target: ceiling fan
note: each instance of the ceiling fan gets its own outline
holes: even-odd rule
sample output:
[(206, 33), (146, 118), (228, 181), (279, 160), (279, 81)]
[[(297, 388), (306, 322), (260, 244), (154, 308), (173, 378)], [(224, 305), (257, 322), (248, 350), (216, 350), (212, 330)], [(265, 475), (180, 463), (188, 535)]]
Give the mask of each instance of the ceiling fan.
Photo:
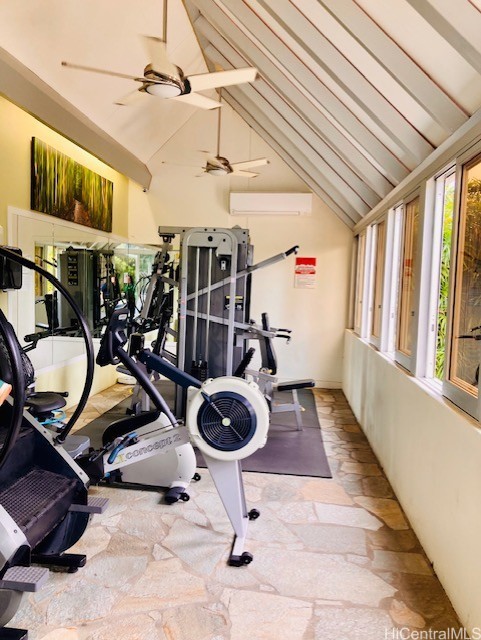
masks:
[(215, 156), (211, 155), (207, 156), (206, 164), (204, 168), (204, 173), (215, 176), (222, 176), (229, 175), (237, 177), (244, 177), (253, 178), (258, 176), (259, 174), (247, 170), (260, 166), (269, 164), (269, 160), (265, 158), (260, 158), (242, 162), (234, 163), (230, 163), (228, 159), (220, 155), (221, 114), (219, 109), (218, 116), (217, 139), (217, 151)]
[(228, 86), (252, 82), (258, 77), (257, 69), (253, 67), (206, 73), (185, 76), (182, 70), (169, 60), (166, 49), (167, 35), (167, 0), (163, 2), (163, 38), (148, 36), (143, 36), (143, 41), (149, 55), (150, 63), (144, 68), (143, 76), (135, 76), (62, 61), (62, 66), (85, 71), (132, 80), (142, 85), (115, 103), (125, 105), (141, 93), (145, 93), (165, 99), (173, 99), (194, 106), (205, 109), (220, 108), (221, 103), (199, 94), (196, 92)]

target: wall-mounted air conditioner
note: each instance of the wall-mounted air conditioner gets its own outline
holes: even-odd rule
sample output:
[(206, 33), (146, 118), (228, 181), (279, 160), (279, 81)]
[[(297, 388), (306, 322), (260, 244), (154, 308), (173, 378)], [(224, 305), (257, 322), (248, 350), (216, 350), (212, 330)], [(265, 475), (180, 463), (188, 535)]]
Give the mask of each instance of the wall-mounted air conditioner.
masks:
[(230, 215), (254, 216), (265, 215), (289, 215), (293, 216), (310, 215), (312, 211), (312, 193), (274, 193), (242, 192), (238, 193), (230, 192)]

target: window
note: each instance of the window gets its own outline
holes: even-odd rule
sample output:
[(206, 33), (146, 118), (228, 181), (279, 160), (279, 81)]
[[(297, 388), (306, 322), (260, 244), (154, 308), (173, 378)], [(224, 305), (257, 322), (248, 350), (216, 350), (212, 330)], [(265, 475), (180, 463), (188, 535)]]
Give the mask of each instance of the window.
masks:
[(385, 263), (386, 241), (386, 221), (382, 219), (375, 227), (375, 251), (374, 260), (372, 305), (371, 324), (371, 336), (378, 345), (381, 337), (382, 317), (382, 304)]
[(471, 401), (478, 398), (479, 361), (480, 357), (479, 340), (481, 320), (481, 159), (479, 156), (463, 167), (459, 212), (454, 305), (453, 309), (451, 347), (448, 381), (472, 400), (462, 405), (468, 412), (477, 417), (477, 402)]
[(363, 296), (364, 292), (365, 270), (366, 246), (366, 230), (358, 236), (357, 262), (356, 273), (355, 296), (354, 321), (354, 329), (356, 333), (361, 334), (363, 314)]
[(397, 353), (402, 355), (398, 360), (405, 366), (409, 366), (409, 360), (412, 353), (415, 327), (415, 293), (417, 289), (417, 256), (419, 229), (419, 195), (404, 204), (404, 228), (400, 272), (398, 321), (397, 326)]
[(456, 176), (454, 167), (436, 178), (434, 185), (434, 214), (432, 227), (433, 231), (432, 238), (433, 247), (432, 258), (431, 293), (429, 316), (426, 377), (442, 381), (445, 373), (448, 303), (450, 272), (454, 201)]
[(382, 337), (382, 342), (380, 349), (384, 351), (394, 359), (396, 342), (399, 280), (402, 231), (403, 207), (401, 203), (389, 211), (387, 219), (386, 240), (386, 249), (385, 271), (384, 278), (385, 282), (383, 302), (383, 307), (385, 311), (385, 328)]
[(474, 152), (472, 147), (429, 179), (375, 222), (363, 230), (358, 237), (355, 309), (355, 327), (360, 336), (368, 338), (379, 350), (392, 357), (415, 376), (429, 380), (429, 384), (448, 398), (476, 419), (481, 420), (480, 370), (481, 366), (481, 141)]

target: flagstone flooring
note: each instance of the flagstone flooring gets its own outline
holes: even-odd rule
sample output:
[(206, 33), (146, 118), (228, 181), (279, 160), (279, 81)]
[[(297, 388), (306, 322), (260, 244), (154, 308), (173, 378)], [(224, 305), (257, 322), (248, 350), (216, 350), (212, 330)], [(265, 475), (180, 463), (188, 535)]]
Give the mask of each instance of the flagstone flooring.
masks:
[[(315, 398), (333, 476), (333, 480), (245, 472), (244, 477), (248, 505), (259, 509), (262, 517), (249, 524), (247, 549), (255, 555), (252, 564), (237, 569), (225, 565), (233, 534), (207, 470), (201, 470), (202, 480), (190, 486), (190, 502), (166, 506), (157, 493), (93, 487), (92, 493), (110, 498), (107, 513), (95, 517), (83, 538), (73, 549), (88, 554), (87, 566), (74, 574), (52, 573), (43, 591), (28, 596), (10, 626), (30, 628), (30, 640), (382, 640), (395, 637), (394, 629), (443, 630), (460, 625), (447, 597), (422, 550), (341, 391), (315, 389)], [(119, 385), (92, 398), (80, 426), (109, 409), (129, 393), (129, 388)]]

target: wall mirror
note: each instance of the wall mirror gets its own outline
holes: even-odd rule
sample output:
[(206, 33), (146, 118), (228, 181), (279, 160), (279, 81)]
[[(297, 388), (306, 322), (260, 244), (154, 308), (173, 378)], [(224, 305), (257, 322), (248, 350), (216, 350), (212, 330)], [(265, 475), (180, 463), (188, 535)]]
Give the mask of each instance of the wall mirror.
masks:
[[(121, 300), (127, 304), (131, 318), (139, 314), (150, 278), (157, 250), (155, 246), (130, 244), (122, 238), (75, 225), (37, 213), (9, 208), (8, 243), (21, 248), (24, 256), (32, 260), (57, 277), (66, 287), (85, 315), (97, 347), (111, 311)], [(83, 360), (84, 348), (75, 316), (68, 304), (45, 278), (29, 270), (24, 269), (22, 290), (8, 293), (8, 314), (22, 345), (29, 350), (28, 354), (37, 373), (44, 373), (77, 360)]]

